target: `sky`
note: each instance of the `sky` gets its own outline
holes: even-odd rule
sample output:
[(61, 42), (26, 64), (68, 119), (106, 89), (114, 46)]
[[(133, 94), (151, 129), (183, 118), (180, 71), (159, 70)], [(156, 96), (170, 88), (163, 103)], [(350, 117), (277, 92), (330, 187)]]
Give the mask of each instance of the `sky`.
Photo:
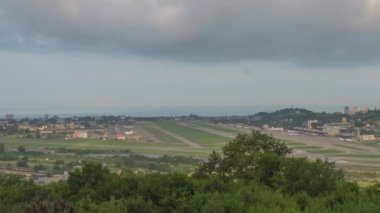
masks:
[(290, 106), (366, 105), (374, 107), (379, 106), (380, 72), (380, 0), (233, 0), (62, 0), (58, 1), (44, 0), (0, 0), (0, 109), (14, 110), (19, 109), (138, 107), (237, 106), (263, 106), (267, 105)]

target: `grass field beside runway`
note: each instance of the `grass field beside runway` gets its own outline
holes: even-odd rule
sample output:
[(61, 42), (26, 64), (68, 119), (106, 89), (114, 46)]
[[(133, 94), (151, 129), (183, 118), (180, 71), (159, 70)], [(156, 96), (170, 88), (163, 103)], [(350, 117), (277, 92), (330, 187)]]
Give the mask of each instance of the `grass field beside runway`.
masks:
[[(222, 135), (241, 132), (250, 133), (254, 128), (249, 129), (211, 123), (201, 122), (147, 122), (135, 124), (144, 129), (146, 133), (156, 138), (159, 142), (155, 142), (143, 137), (139, 140), (128, 140), (124, 141), (110, 140), (95, 140), (91, 139), (83, 140), (65, 140), (59, 137), (55, 137), (44, 139), (13, 137), (0, 137), (0, 143), (4, 144), (8, 150), (14, 150), (21, 145), (30, 150), (47, 149), (56, 149), (63, 148), (75, 150), (100, 150), (106, 152), (129, 150), (135, 153), (150, 155), (175, 155), (190, 156), (202, 158), (206, 158), (213, 150), (220, 151), (222, 146), (232, 139)], [(380, 172), (379, 166), (377, 166), (380, 162), (380, 153), (377, 149), (380, 143), (375, 141), (355, 143), (350, 143), (330, 142), (332, 137), (326, 137), (326, 141), (320, 137), (317, 141), (315, 136), (289, 137), (285, 132), (281, 138), (277, 132), (274, 136), (282, 140), (299, 156), (307, 157), (313, 159), (318, 158), (327, 159), (338, 162), (347, 162), (347, 164), (338, 164), (342, 168), (357, 168), (363, 171)], [(192, 147), (180, 140), (186, 140), (199, 145), (199, 147)]]
[(211, 134), (207, 132), (191, 127), (185, 126), (172, 122), (159, 122), (155, 124), (169, 131), (187, 139), (193, 142), (206, 147), (220, 147), (230, 140), (230, 139), (219, 135)]

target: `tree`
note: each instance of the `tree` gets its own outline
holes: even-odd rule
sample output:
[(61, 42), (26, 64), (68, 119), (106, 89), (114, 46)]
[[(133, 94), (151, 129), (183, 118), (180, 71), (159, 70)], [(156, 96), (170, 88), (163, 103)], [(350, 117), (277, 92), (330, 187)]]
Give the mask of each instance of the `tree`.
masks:
[(344, 175), (340, 170), (336, 170), (334, 163), (332, 163), (318, 159), (314, 162), (312, 162), (305, 158), (289, 158), (282, 162), (281, 171), (277, 177), (277, 181), (278, 187), (284, 188), (282, 190), (288, 194), (293, 195), (300, 192), (305, 192), (312, 196), (316, 196), (329, 193), (335, 191), (340, 183), (344, 183)]
[(21, 145), (21, 147), (20, 145), (17, 149), (20, 153), (24, 153), (26, 151), (25, 147)]
[[(215, 175), (227, 180), (237, 178), (250, 179), (262, 169), (260, 165), (267, 162), (260, 159), (269, 154), (274, 158), (284, 158), (286, 155), (291, 153), (291, 149), (286, 146), (283, 142), (270, 136), (254, 130), (250, 135), (247, 134), (239, 135), (233, 140), (223, 147), (222, 154), (214, 152), (211, 154), (207, 162), (202, 163), (196, 172), (195, 176), (200, 177), (205, 177)], [(275, 171), (269, 172), (274, 173)]]
[(64, 165), (64, 160), (56, 160), (55, 164), (58, 165)]
[(24, 133), (28, 135), (31, 133), (30, 129), (28, 128), (26, 129), (25, 129)]
[(62, 165), (54, 164), (53, 169), (54, 172), (58, 173), (63, 174), (64, 172)]
[(336, 191), (340, 185), (346, 184), (343, 173), (335, 169), (335, 165), (327, 161), (323, 161), (319, 159), (314, 162), (304, 158), (298, 158), (286, 157), (292, 151), (282, 142), (270, 136), (255, 131), (250, 135), (240, 135), (226, 145), (222, 150), (222, 154), (213, 152), (210, 156), (207, 162), (203, 162), (195, 172), (194, 177), (201, 178), (206, 178), (216, 176), (227, 182), (233, 180), (240, 180), (249, 181), (254, 180), (259, 182), (274, 189), (281, 190), (287, 194), (294, 195), (301, 192), (305, 192), (310, 196), (317, 196), (327, 194)]
[(69, 178), (67, 182), (70, 193), (75, 194), (76, 194), (82, 190), (85, 192), (83, 193), (94, 192), (92, 196), (99, 196), (99, 194), (95, 193), (94, 190), (102, 188), (102, 185), (107, 182), (107, 180), (110, 176), (110, 172), (107, 168), (103, 167), (102, 166), (101, 164), (91, 163), (86, 163), (81, 170), (78, 169), (73, 172), (71, 172)]
[(37, 138), (41, 138), (41, 134), (39, 130), (37, 130), (35, 134), (36, 139)]
[(19, 159), (16, 164), (17, 167), (20, 168), (27, 168), (28, 166), (27, 161), (28, 163), (27, 158), (21, 158), (23, 159)]
[(5, 150), (5, 148), (4, 144), (1, 143), (0, 146), (0, 153), (3, 153)]
[(210, 155), (207, 162), (202, 162), (196, 171), (194, 175), (194, 177), (200, 178), (204, 178), (209, 177), (216, 174), (222, 174), (221, 167), (223, 160), (220, 154), (214, 151), (210, 154)]
[(46, 167), (42, 164), (37, 164), (39, 165), (35, 165), (33, 168), (33, 170), (37, 172), (40, 171), (45, 171), (46, 169)]

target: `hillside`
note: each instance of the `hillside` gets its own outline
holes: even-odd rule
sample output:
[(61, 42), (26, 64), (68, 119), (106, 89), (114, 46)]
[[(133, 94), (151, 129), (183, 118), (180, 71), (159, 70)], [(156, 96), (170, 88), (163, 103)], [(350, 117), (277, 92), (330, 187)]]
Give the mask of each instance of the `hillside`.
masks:
[(356, 183), (347, 181), (341, 171), (336, 169), (334, 164), (322, 160), (310, 161), (306, 159), (289, 157), (292, 150), (279, 140), (259, 132), (254, 132), (250, 135), (239, 135), (224, 147), (222, 153), (213, 152), (207, 161), (202, 162), (193, 174), (167, 173), (134, 174), (127, 170), (117, 175), (110, 172), (108, 168), (100, 164), (88, 163), (84, 164), (82, 168), (70, 173), (69, 180), (45, 186), (38, 186), (18, 176), (6, 175), (0, 175), (0, 212), (154, 212), (376, 212), (380, 207), (380, 184), (360, 189)]

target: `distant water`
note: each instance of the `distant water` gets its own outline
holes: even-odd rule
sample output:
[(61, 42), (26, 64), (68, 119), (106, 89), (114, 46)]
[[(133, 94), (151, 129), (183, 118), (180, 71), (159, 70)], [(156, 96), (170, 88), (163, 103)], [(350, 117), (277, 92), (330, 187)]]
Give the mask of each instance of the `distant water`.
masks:
[(318, 112), (343, 112), (343, 106), (227, 106), (214, 106), (216, 107), (209, 106), (205, 107), (205, 106), (198, 107), (192, 106), (194, 107), (129, 107), (121, 108), (123, 107), (113, 108), (87, 108), (53, 109), (0, 109), (0, 117), (3, 117), (5, 114), (12, 113), (18, 118), (27, 117), (32, 118), (41, 117), (47, 114), (50, 116), (56, 115), (61, 117), (82, 116), (118, 115), (132, 116), (137, 117), (148, 117), (171, 116), (180, 116), (193, 114), (203, 116), (230, 116), (235, 115), (239, 116), (246, 115), (252, 115), (259, 112), (271, 112), (282, 109), (292, 107), (303, 108)]

